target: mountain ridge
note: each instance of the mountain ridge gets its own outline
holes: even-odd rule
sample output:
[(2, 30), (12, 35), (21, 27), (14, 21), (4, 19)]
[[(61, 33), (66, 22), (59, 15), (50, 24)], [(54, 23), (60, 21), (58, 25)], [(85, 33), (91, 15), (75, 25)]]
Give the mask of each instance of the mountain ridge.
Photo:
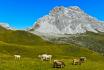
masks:
[(82, 11), (79, 7), (75, 6), (67, 7), (69, 8), (61, 6), (59, 7), (55, 7), (48, 15), (44, 16), (38, 20), (35, 24), (30, 30), (31, 32), (35, 33), (36, 31), (38, 32), (50, 34), (50, 33), (53, 34), (51, 33), (58, 34), (71, 34), (84, 33), (88, 31), (96, 33), (100, 32), (104, 32), (104, 22), (96, 20), (94, 17), (90, 16)]
[(34, 26), (29, 30), (28, 31), (41, 37), (45, 40), (49, 41), (50, 42), (58, 43), (62, 44), (60, 43), (69, 44), (74, 44), (82, 46), (90, 49), (97, 52), (104, 53), (104, 46), (103, 48), (104, 42), (104, 37), (103, 39), (104, 31), (104, 22), (97, 19), (91, 16), (90, 16), (87, 14), (82, 10), (79, 7), (75, 6), (68, 7), (58, 6), (60, 7), (56, 7), (52, 9), (48, 15), (44, 16), (38, 20)]

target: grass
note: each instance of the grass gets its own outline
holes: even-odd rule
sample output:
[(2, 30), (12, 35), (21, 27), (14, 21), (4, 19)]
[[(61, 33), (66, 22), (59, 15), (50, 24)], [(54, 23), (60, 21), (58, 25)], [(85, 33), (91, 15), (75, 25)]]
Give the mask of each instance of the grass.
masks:
[[(39, 37), (30, 33), (29, 33), (25, 31), (20, 31), (18, 30), (14, 31), (8, 30), (1, 28), (0, 29), (0, 70), (103, 70), (104, 68), (104, 57), (102, 56), (98, 53), (85, 48), (80, 47), (74, 44), (56, 44), (48, 42), (43, 40)], [(46, 61), (46, 62), (39, 61), (41, 60), (37, 57), (39, 54), (43, 54), (45, 53), (53, 55), (52, 61), (55, 59), (59, 59), (64, 61), (66, 65), (65, 68), (59, 69), (52, 68), (52, 62)], [(77, 58), (81, 56), (86, 56), (87, 58), (87, 62), (82, 64), (83, 65), (72, 65), (71, 62), (72, 64), (72, 59), (75, 58)], [(14, 55), (17, 54), (21, 55), (21, 59), (19, 60), (14, 59), (14, 58), (13, 54)], [(102, 39), (97, 38), (100, 40)]]
[(82, 64), (83, 65), (74, 65), (70, 64), (72, 63), (72, 60), (70, 59), (63, 59), (63, 61), (64, 61), (66, 65), (65, 68), (60, 69), (54, 68), (52, 66), (52, 61), (51, 63), (48, 61), (44, 62), (46, 61), (43, 62), (38, 59), (24, 58), (23, 58), (20, 60), (16, 60), (12, 58), (12, 60), (8, 60), (7, 62), (7, 60), (3, 60), (0, 64), (0, 70), (103, 70), (104, 69), (104, 65), (103, 67), (104, 63), (100, 61), (92, 61), (88, 60), (87, 62)]
[[(53, 44), (52, 46), (52, 44), (45, 46), (47, 45), (43, 46), (39, 45), (33, 46), (20, 45), (14, 44), (9, 44), (4, 42), (0, 42), (0, 70), (103, 70), (104, 68), (104, 62), (103, 64), (104, 60), (104, 57), (103, 57), (97, 53), (87, 49), (78, 47), (71, 45), (61, 45)], [(37, 56), (42, 53), (46, 53), (54, 55), (53, 56), (53, 57), (52, 61), (55, 59), (63, 60), (64, 61), (66, 65), (65, 68), (60, 69), (54, 68), (52, 68), (52, 62), (51, 62), (47, 61), (42, 62)], [(81, 56), (86, 56), (87, 58), (87, 62), (82, 64), (83, 65), (72, 65), (71, 62), (72, 64), (72, 59), (75, 58), (77, 58)], [(14, 59), (14, 54), (19, 54), (21, 55), (21, 59), (19, 60)]]

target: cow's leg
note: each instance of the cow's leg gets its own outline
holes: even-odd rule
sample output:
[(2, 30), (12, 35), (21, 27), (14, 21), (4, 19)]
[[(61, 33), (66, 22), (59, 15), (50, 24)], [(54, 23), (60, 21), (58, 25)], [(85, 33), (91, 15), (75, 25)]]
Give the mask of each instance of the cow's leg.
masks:
[(81, 62), (79, 62), (79, 65), (81, 65)]
[(50, 60), (51, 62), (51, 58), (50, 56)]
[(19, 59), (20, 61), (20, 56)]
[(79, 64), (77, 63), (79, 62), (75, 62), (75, 65)]
[(51, 56), (50, 58), (50, 64), (51, 62)]
[(46, 60), (47, 62), (48, 58), (46, 58)]
[(59, 65), (61, 69), (63, 66), (62, 64)]
[(75, 62), (73, 60), (73, 65), (75, 65)]
[(48, 61), (49, 59), (47, 56), (46, 60)]
[(57, 65), (54, 61), (53, 66), (53, 68), (56, 68)]
[(41, 56), (41, 61), (43, 61), (43, 58)]
[(15, 59), (18, 59), (16, 56)]
[(54, 68), (56, 68), (56, 64), (54, 62), (53, 67)]
[(19, 59), (18, 56), (17, 59)]

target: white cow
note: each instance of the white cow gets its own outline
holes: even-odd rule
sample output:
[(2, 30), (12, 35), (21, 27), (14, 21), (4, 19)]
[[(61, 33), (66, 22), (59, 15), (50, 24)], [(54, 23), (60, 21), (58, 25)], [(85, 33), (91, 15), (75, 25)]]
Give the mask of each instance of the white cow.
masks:
[(14, 55), (15, 59), (20, 59), (22, 57), (19, 55)]
[(44, 60), (50, 60), (51, 62), (52, 56), (52, 55), (43, 54), (38, 56), (40, 59), (41, 57), (42, 62)]
[(76, 65), (81, 65), (81, 63), (80, 59), (73, 59), (73, 63), (71, 64)]

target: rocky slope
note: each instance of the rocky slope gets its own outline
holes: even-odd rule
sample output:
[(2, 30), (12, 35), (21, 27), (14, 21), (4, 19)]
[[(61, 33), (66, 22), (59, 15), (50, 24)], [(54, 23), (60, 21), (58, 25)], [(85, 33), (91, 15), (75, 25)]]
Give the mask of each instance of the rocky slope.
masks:
[(77, 34), (84, 33), (88, 31), (96, 33), (100, 32), (104, 32), (104, 22), (99, 21), (94, 18), (95, 17), (90, 16), (87, 14), (82, 10), (78, 7), (76, 6), (66, 7), (62, 7), (63, 6), (59, 7), (55, 7), (52, 11), (51, 10), (49, 14), (39, 19), (31, 29), (30, 31), (34, 33), (37, 33), (35, 32), (43, 34), (46, 33), (47, 35), (50, 34), (48, 35), (52, 34), (50, 35), (54, 34), (55, 35), (60, 34), (64, 35), (62, 34)]

